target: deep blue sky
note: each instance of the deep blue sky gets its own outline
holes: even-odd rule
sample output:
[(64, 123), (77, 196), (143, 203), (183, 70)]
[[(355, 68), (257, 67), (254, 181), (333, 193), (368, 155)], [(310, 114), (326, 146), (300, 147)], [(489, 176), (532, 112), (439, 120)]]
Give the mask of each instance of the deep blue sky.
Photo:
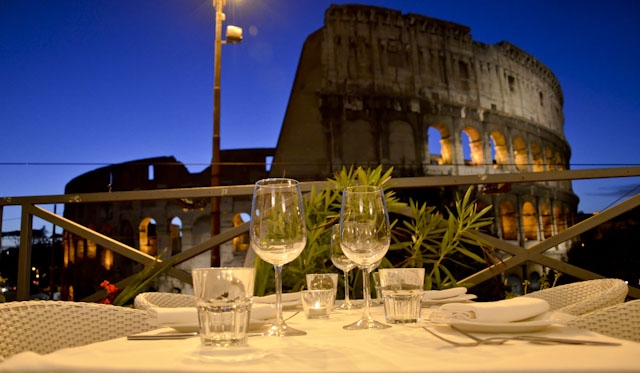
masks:
[[(0, 0), (0, 122), (2, 133), (0, 151), (0, 197), (63, 194), (66, 183), (78, 175), (104, 165), (151, 157), (173, 155), (193, 171), (202, 171), (211, 159), (214, 10), (209, 0)], [(404, 0), (370, 0), (358, 2), (417, 13), (469, 26), (474, 40), (485, 43), (510, 42), (538, 58), (556, 74), (564, 91), (565, 134), (572, 149), (571, 169), (640, 164), (638, 137), (640, 126), (640, 0), (464, 0), (460, 1)], [(319, 0), (227, 0), (225, 25), (233, 24), (244, 28), (244, 40), (240, 45), (223, 45), (221, 149), (263, 147), (275, 148), (304, 39), (323, 24), (324, 11), (333, 3), (355, 3), (359, 1)], [(574, 182), (574, 189), (581, 199), (579, 210), (590, 212), (604, 209), (621, 197), (620, 191), (639, 186), (636, 178), (591, 182)], [(2, 230), (17, 229), (19, 209), (5, 208)]]

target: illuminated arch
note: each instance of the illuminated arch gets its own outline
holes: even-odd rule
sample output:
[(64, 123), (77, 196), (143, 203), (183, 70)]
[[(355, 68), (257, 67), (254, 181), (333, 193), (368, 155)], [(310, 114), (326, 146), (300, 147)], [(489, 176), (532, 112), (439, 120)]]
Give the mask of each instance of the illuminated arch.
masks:
[(468, 142), (470, 159), (470, 165), (476, 166), (480, 166), (484, 164), (484, 156), (482, 139), (481, 135), (477, 129), (471, 126), (466, 126), (462, 131), (463, 136), (461, 136), (463, 139), (465, 134), (468, 138)]
[(565, 222), (562, 209), (561, 206), (555, 206), (554, 209), (554, 216), (555, 220), (556, 230), (558, 233), (562, 232), (565, 228)]
[(528, 201), (523, 203), (522, 210), (522, 219), (524, 234), (526, 239), (531, 240), (538, 240), (538, 231), (537, 216), (535, 207), (533, 203)]
[[(434, 160), (432, 155), (432, 163), (443, 165), (446, 164), (452, 164), (452, 156), (453, 152), (451, 135), (448, 129), (443, 124), (434, 124), (429, 127), (428, 134), (429, 152), (436, 155)], [(439, 135), (439, 152), (436, 152), (437, 139)], [(436, 157), (438, 153), (440, 157)]]
[(492, 151), (494, 164), (496, 168), (502, 168), (509, 163), (508, 150), (507, 143), (504, 135), (499, 131), (493, 131), (490, 133), (490, 137), (492, 144)]
[[(248, 250), (249, 244), (249, 236), (247, 232), (241, 235), (233, 238), (233, 252), (243, 252)], [(237, 213), (233, 216), (232, 221), (233, 227), (236, 227), (246, 222), (250, 219), (249, 215), (245, 213)]]
[(541, 218), (542, 228), (542, 235), (544, 239), (550, 238), (553, 234), (553, 225), (551, 211), (548, 204), (542, 204), (540, 207)]
[(139, 227), (139, 247), (142, 252), (153, 256), (157, 255), (157, 241), (156, 222), (153, 218), (147, 217), (140, 222)]
[(182, 220), (178, 217), (173, 217), (169, 223), (169, 236), (171, 251), (172, 256), (182, 251)]
[(527, 146), (523, 139), (518, 136), (514, 138), (513, 143), (514, 158), (517, 170), (520, 171), (526, 171), (528, 166)]
[(545, 150), (545, 154), (547, 170), (551, 171), (555, 170), (555, 163), (554, 158), (553, 151), (550, 147), (546, 147)]
[(542, 149), (538, 143), (532, 141), (531, 146), (532, 160), (533, 172), (543, 172), (544, 170), (544, 163)]
[(565, 169), (564, 165), (564, 161), (563, 157), (560, 152), (556, 152), (555, 159), (556, 169), (559, 171), (561, 171)]
[(517, 229), (516, 212), (513, 204), (509, 201), (503, 201), (499, 206), (500, 219), (502, 230), (502, 240), (517, 240)]

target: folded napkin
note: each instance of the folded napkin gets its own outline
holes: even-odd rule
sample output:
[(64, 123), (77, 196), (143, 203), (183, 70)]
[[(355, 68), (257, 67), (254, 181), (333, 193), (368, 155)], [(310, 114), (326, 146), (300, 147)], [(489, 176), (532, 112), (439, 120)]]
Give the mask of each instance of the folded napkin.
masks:
[[(147, 311), (151, 318), (151, 322), (159, 326), (170, 326), (174, 325), (187, 326), (195, 326), (199, 325), (198, 316), (196, 307), (178, 307), (174, 308), (164, 307), (150, 307)], [(251, 322), (261, 322), (276, 317), (276, 308), (268, 304), (252, 304), (251, 311)]]
[(425, 291), (423, 295), (423, 300), (438, 300), (456, 297), (467, 293), (467, 287), (456, 287), (454, 288), (447, 289), (441, 290), (435, 290)]
[(451, 318), (486, 322), (505, 323), (522, 320), (543, 314), (549, 310), (549, 304), (544, 299), (525, 297), (517, 297), (509, 299), (491, 302), (453, 303), (445, 304), (439, 307), (438, 314), (442, 316)]
[[(293, 293), (283, 293), (281, 299), (282, 303), (297, 303), (301, 302), (300, 292), (295, 292)], [(265, 296), (257, 297), (253, 297), (253, 303), (271, 304), (275, 304), (276, 300), (276, 294), (272, 294)]]

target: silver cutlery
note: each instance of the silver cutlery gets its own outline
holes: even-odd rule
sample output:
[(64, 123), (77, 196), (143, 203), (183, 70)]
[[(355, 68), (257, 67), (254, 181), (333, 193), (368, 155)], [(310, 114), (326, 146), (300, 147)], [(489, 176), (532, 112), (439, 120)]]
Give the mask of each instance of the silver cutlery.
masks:
[(183, 339), (199, 335), (199, 332), (173, 332), (169, 333), (147, 334), (142, 333), (140, 334), (136, 334), (127, 336), (127, 340), (153, 340), (176, 339)]
[(600, 341), (563, 338), (529, 335), (523, 335), (480, 338), (463, 331), (461, 329), (451, 326), (455, 330), (474, 341), (468, 342), (461, 342), (452, 340), (444, 337), (434, 332), (426, 327), (422, 328), (437, 338), (455, 346), (462, 347), (471, 347), (485, 344), (492, 345), (501, 345), (508, 341), (515, 340), (525, 341), (542, 344), (561, 344), (584, 345), (613, 346), (619, 345), (621, 343)]

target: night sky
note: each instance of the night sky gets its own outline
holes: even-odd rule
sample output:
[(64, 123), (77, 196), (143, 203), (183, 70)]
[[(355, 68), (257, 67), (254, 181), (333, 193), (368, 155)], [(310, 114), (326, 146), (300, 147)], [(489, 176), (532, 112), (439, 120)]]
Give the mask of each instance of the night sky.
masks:
[[(174, 156), (195, 173), (207, 167), (211, 159), (213, 74), (214, 9), (210, 0), (0, 0), (0, 122), (2, 133), (0, 151), (0, 197), (63, 194), (66, 183), (78, 175), (109, 164), (160, 156)], [(640, 165), (640, 147), (637, 140), (640, 129), (640, 1), (548, 0), (527, 1), (503, 0), (432, 1), (428, 0), (383, 1), (271, 0), (227, 0), (225, 26), (231, 24), (244, 28), (243, 43), (222, 46), (222, 86), (221, 149), (275, 147), (287, 105), (302, 46), (307, 36), (323, 25), (324, 12), (331, 4), (360, 3), (412, 12), (469, 26), (474, 40), (489, 44), (507, 40), (534, 56), (554, 72), (564, 92), (565, 135), (572, 149), (570, 169)], [(639, 192), (639, 178), (574, 182), (574, 190), (581, 200), (578, 209), (585, 212), (601, 211), (620, 200), (629, 191)], [(19, 229), (19, 208), (4, 208), (3, 231)]]

